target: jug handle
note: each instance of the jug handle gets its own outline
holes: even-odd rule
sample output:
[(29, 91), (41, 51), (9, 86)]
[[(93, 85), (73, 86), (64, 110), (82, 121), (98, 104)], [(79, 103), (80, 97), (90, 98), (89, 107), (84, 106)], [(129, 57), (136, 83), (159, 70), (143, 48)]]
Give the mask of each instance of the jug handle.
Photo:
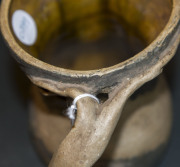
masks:
[[(88, 167), (93, 165), (100, 157), (103, 153), (108, 143), (120, 117), (121, 117), (121, 113), (126, 102), (130, 95), (145, 83), (151, 80), (157, 76), (161, 73), (161, 69), (157, 69), (150, 72), (146, 73), (146, 75), (137, 76), (136, 78), (132, 78), (130, 81), (119, 84), (109, 95), (109, 99), (102, 104), (99, 104), (94, 100), (90, 98), (85, 98), (77, 102), (77, 117), (75, 122), (75, 126), (74, 126), (66, 137), (59, 146), (57, 150), (54, 154), (48, 167), (65, 167), (63, 166), (69, 167), (73, 164), (77, 167)], [(86, 93), (76, 89), (70, 89), (70, 88), (66, 90), (67, 95), (74, 99), (81, 94)]]

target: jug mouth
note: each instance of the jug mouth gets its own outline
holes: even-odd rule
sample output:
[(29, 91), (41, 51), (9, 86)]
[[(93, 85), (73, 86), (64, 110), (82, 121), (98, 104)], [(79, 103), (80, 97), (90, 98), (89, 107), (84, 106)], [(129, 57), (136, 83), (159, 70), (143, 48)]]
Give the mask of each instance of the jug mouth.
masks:
[[(69, 83), (69, 81), (73, 78), (72, 84), (77, 84), (82, 83), (86, 80), (90, 83), (94, 82), (94, 79), (98, 79), (107, 78), (110, 76), (117, 75), (120, 73), (124, 73), (125, 68), (126, 69), (130, 70), (128, 73), (136, 67), (141, 65), (142, 63), (147, 62), (145, 63), (151, 62), (151, 57), (156, 57), (154, 56), (162, 51), (166, 49), (165, 48), (173, 37), (177, 30), (179, 25), (179, 4), (178, 0), (173, 0), (172, 9), (170, 13), (170, 18), (158, 35), (153, 39), (146, 40), (148, 45), (147, 47), (132, 57), (124, 61), (108, 67), (95, 70), (87, 70), (83, 71), (67, 69), (51, 65), (38, 59), (34, 57), (25, 49), (18, 43), (16, 38), (13, 33), (10, 20), (12, 16), (11, 10), (12, 6), (12, 0), (3, 0), (1, 6), (1, 16), (0, 20), (1, 24), (1, 30), (4, 37), (8, 45), (11, 49), (15, 58), (21, 65), (21, 66), (28, 76), (33, 80), (33, 78), (42, 78), (50, 80), (55, 80), (59, 82), (61, 81), (65, 83)], [(108, 87), (113, 85), (115, 81), (119, 83), (115, 77), (114, 80)], [(105, 85), (101, 84), (101, 88), (106, 88), (107, 87), (106, 83)], [(167, 37), (169, 39), (166, 43)], [(133, 73), (128, 75), (134, 75)], [(36, 82), (37, 86), (39, 84)], [(42, 86), (45, 87), (47, 86)]]

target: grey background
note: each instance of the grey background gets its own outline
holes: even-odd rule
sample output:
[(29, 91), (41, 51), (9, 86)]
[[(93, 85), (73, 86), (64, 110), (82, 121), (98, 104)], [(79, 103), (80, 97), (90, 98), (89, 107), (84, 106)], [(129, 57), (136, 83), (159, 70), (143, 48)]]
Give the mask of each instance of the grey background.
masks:
[[(32, 145), (28, 131), (28, 114), (27, 110), (28, 98), (28, 88), (30, 83), (24, 74), (19, 68), (16, 63), (11, 56), (7, 48), (4, 43), (1, 34), (0, 37), (0, 99), (0, 167), (44, 167), (36, 153)], [(172, 95), (174, 110), (174, 119), (172, 133), (170, 141), (169, 146), (166, 153), (164, 158), (159, 167), (180, 167), (180, 100), (179, 102), (180, 96), (180, 47), (175, 56), (165, 69)]]

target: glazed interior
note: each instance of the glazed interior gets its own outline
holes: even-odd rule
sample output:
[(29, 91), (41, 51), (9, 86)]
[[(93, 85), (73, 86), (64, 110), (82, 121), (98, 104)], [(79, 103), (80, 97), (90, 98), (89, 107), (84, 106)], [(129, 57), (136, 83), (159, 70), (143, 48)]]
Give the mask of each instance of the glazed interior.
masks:
[(9, 19), (9, 24), (11, 25), (12, 16), (15, 11), (20, 9), (25, 11), (32, 16), (37, 26), (38, 34), (35, 44), (31, 46), (27, 46), (22, 43), (14, 36), (19, 45), (27, 52), (33, 56), (47, 63), (63, 68), (75, 70), (90, 70), (108, 67), (119, 63), (133, 56), (142, 50), (156, 38), (165, 26), (170, 16), (172, 8), (172, 4), (171, 0), (90, 0), (33, 0), (29, 1), (25, 0), (12, 0), (10, 8)]

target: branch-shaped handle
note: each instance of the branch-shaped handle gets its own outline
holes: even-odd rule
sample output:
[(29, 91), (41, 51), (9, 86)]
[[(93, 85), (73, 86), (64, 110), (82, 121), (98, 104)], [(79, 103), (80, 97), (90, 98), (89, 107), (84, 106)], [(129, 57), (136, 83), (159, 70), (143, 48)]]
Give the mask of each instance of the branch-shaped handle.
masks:
[[(92, 99), (87, 97), (78, 101), (77, 105), (78, 109), (77, 117), (74, 128), (70, 132), (64, 140), (60, 145), (56, 153), (54, 154), (49, 166), (50, 167), (72, 167), (72, 165), (75, 167), (89, 167), (93, 165), (100, 157), (104, 151), (107, 145), (116, 126), (121, 114), (124, 105), (129, 96), (137, 89), (142, 85), (156, 76), (162, 71), (157, 70), (155, 71), (147, 72), (146, 74), (138, 76), (135, 78), (126, 81), (120, 85), (110, 94), (110, 98), (103, 104), (99, 105)], [(73, 98), (83, 93), (85, 93), (74, 89), (70, 89), (65, 92)]]

